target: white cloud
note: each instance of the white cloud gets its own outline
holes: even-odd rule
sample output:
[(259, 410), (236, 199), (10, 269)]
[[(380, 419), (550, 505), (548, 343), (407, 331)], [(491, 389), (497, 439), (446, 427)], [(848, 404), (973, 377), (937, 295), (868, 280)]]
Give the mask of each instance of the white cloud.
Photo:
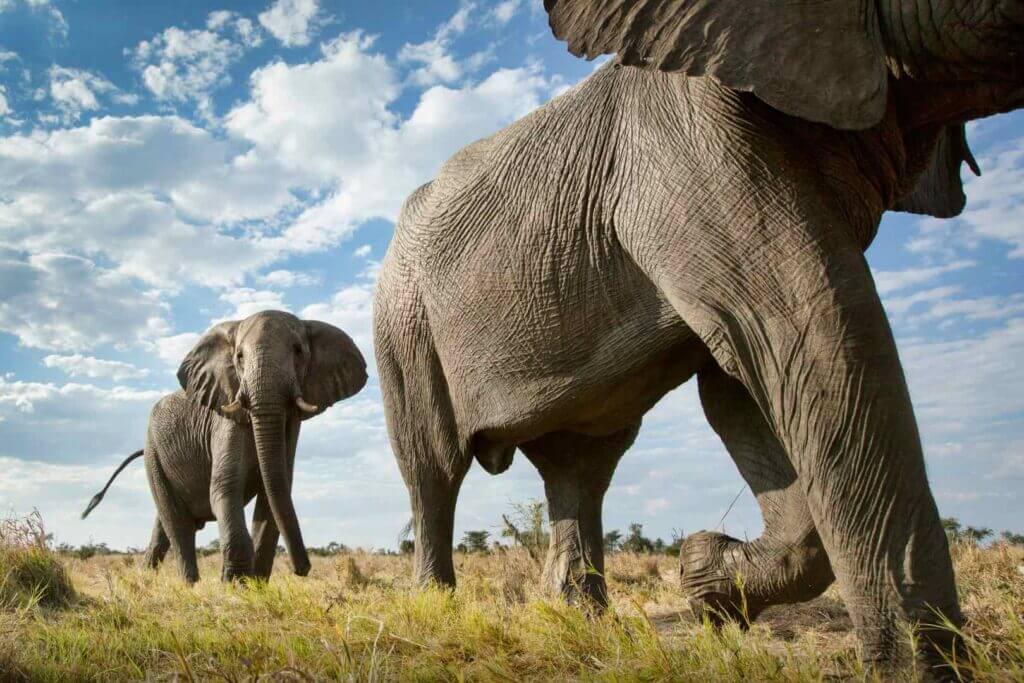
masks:
[(95, 118), (88, 126), (0, 139), (0, 189), (9, 199), (0, 206), (0, 245), (33, 251), (79, 251), (106, 256), (118, 264), (117, 271), (171, 289), (186, 281), (221, 286), (242, 281), (246, 272), (276, 257), (256, 236), (227, 236), (217, 226), (220, 222), (269, 218), (294, 200), (282, 183), (287, 181), (276, 168), (245, 155), (233, 156), (231, 145), (179, 118), (146, 116), (134, 118)]
[[(239, 288), (252, 273), (289, 254), (321, 250), (337, 244), (370, 217), (393, 219), (406, 194), (433, 175), (444, 158), (463, 144), (487, 134), (540, 104), (550, 86), (537, 69), (505, 69), (460, 90), (437, 86), (423, 93), (411, 116), (404, 121), (390, 109), (401, 93), (397, 72), (384, 56), (371, 53), (372, 39), (350, 33), (324, 46), (319, 61), (291, 66), (278, 62), (253, 73), (252, 99), (228, 113), (224, 138), (175, 116), (95, 117), (85, 126), (0, 138), (0, 246), (19, 251), (18, 261), (45, 281), (49, 292), (72, 292), (68, 283), (88, 288), (102, 305), (81, 307), (64, 319), (81, 332), (61, 334), (62, 324), (38, 299), (22, 299), (23, 314), (6, 305), (1, 324), (27, 345), (70, 352), (94, 348), (101, 338), (132, 344), (167, 335), (167, 324), (156, 324), (165, 297), (191, 283), (218, 288)], [(179, 29), (170, 29), (135, 51), (143, 57), (174, 59), (200, 53), (217, 40), (186, 46)], [(78, 269), (93, 274), (87, 283), (71, 269), (46, 269), (30, 263), (27, 255), (70, 254), (90, 265)], [(242, 301), (240, 290), (231, 290), (225, 299), (237, 312), (281, 304), (280, 294)], [(277, 272), (254, 279), (257, 284), (278, 288), (311, 281)], [(122, 304), (111, 335), (96, 334), (112, 316), (109, 289), (114, 281), (125, 291), (111, 298)], [(292, 185), (314, 199), (301, 212)], [(234, 20), (215, 14), (211, 24), (222, 29)], [(76, 104), (90, 108), (93, 103), (81, 92)], [(69, 82), (82, 74), (62, 73)]]
[(43, 358), (43, 364), (47, 367), (60, 369), (71, 377), (106, 378), (121, 381), (128, 379), (139, 379), (147, 377), (150, 372), (146, 369), (137, 367), (131, 364), (119, 361), (106, 360), (79, 354), (69, 355), (49, 355)]
[(101, 76), (84, 70), (62, 67), (54, 65), (49, 69), (50, 84), (49, 93), (54, 103), (62, 112), (65, 121), (77, 120), (84, 111), (94, 111), (100, 109), (100, 96), (109, 95), (115, 102), (133, 104), (138, 100), (136, 96), (123, 93), (108, 80)]
[(372, 247), (368, 244), (364, 244), (359, 247), (353, 251), (353, 257), (358, 258), (366, 258), (370, 255), (372, 251)]
[(965, 260), (960, 260), (934, 267), (910, 268), (893, 271), (877, 271), (873, 273), (878, 293), (883, 297), (898, 291), (933, 280), (945, 274), (974, 266), (976, 262)]
[(276, 0), (271, 7), (257, 16), (261, 25), (283, 44), (287, 47), (304, 46), (310, 43), (313, 35), (321, 22), (319, 13), (318, 0)]
[(312, 273), (291, 271), (282, 269), (269, 272), (256, 278), (259, 283), (268, 286), (285, 288), (314, 286), (321, 283), (322, 279), (318, 274)]
[(6, 98), (6, 89), (4, 85), (0, 84), (0, 117), (5, 117), (12, 113), (10, 107)]
[(68, 351), (93, 348), (107, 343), (129, 343), (166, 333), (163, 317), (166, 312), (165, 306), (138, 288), (138, 283), (128, 276), (97, 266), (87, 259), (66, 254), (43, 253), (22, 257), (16, 253), (0, 249), (0, 290), (5, 294), (0, 301), (0, 330), (16, 335), (24, 345), (47, 350)]
[(264, 310), (290, 310), (284, 302), (282, 293), (266, 290), (258, 290), (243, 287), (229, 290), (221, 295), (220, 299), (233, 307), (233, 311), (217, 320), (239, 320)]
[[(30, 423), (43, 428), (48, 424), (50, 429), (62, 423), (67, 424), (70, 433), (74, 428), (90, 430), (96, 427), (88, 423), (87, 417), (94, 417), (106, 410), (116, 411), (120, 403), (134, 411), (139, 410), (139, 404), (150, 404), (165, 393), (157, 390), (140, 390), (118, 385), (109, 389), (79, 383), (58, 384), (19, 381), (0, 376), (0, 417), (18, 416), (20, 420), (16, 424), (11, 420), (4, 419), (0, 431), (19, 432), (26, 429), (31, 434)], [(72, 434), (41, 434), (37, 435), (40, 442), (50, 439), (59, 439)], [(53, 460), (60, 459), (58, 453), (47, 453), (45, 458)], [(108, 428), (106, 421), (98, 421), (99, 428)], [(5, 441), (5, 451), (9, 452), (11, 441)], [(88, 444), (80, 444), (79, 448), (85, 448)]]
[(1024, 317), (1010, 319), (988, 331), (977, 335), (951, 339), (915, 339), (900, 342), (900, 354), (908, 379), (916, 411), (927, 439), (939, 439), (944, 436), (969, 434), (984, 435), (992, 425), (1020, 414), (1024, 409), (1024, 393), (1019, 390), (1024, 384), (1024, 364), (1018, 361), (1024, 357)]
[[(201, 113), (210, 118), (213, 114), (210, 93), (230, 82), (229, 67), (241, 57), (247, 47), (258, 45), (260, 40), (251, 22), (246, 19), (231, 20), (234, 14), (214, 11), (208, 18), (206, 30), (169, 27), (149, 40), (142, 41), (129, 53), (134, 67), (140, 71), (145, 85), (157, 99), (172, 102), (195, 101)], [(230, 26), (236, 31), (235, 39), (225, 33)]]
[(258, 69), (251, 75), (252, 91), (251, 101), (233, 109), (225, 118), (225, 125), (230, 132), (272, 155), (292, 170), (330, 179), (358, 169), (371, 160), (382, 133), (392, 127), (397, 117), (387, 108), (399, 95), (398, 84), (393, 71), (383, 56), (367, 53), (374, 40), (361, 34), (345, 34), (324, 46), (322, 60), (291, 66), (280, 61)]
[(234, 28), (243, 44), (248, 47), (257, 47), (262, 44), (263, 38), (261, 32), (250, 19), (242, 17), (235, 20)]
[(491, 16), (498, 24), (503, 25), (508, 23), (517, 12), (521, 4), (521, 0), (503, 0), (494, 7), (491, 12)]
[(470, 15), (474, 8), (473, 3), (463, 3), (453, 16), (438, 28), (433, 38), (421, 43), (406, 43), (401, 49), (398, 56), (400, 62), (424, 65), (414, 71), (410, 79), (419, 86), (429, 86), (439, 83), (453, 83), (462, 77), (467, 69), (479, 68), (485, 60), (479, 57), (468, 62), (466, 66), (457, 61), (451, 51), (452, 39), (464, 33), (468, 25)]
[(432, 177), (445, 159), (462, 145), (484, 136), (538, 106), (549, 93), (550, 85), (537, 68), (501, 69), (476, 84), (459, 89), (436, 86), (424, 92), (409, 119), (401, 122), (389, 108), (400, 92), (395, 71), (382, 56), (368, 53), (373, 41), (355, 32), (324, 46), (321, 61), (291, 66), (279, 62), (253, 73), (253, 101), (235, 108), (224, 119), (230, 133), (250, 141), (263, 156), (274, 158), (302, 177), (330, 179), (337, 188), (318, 204), (302, 212), (282, 234), (280, 243), (296, 250), (316, 251), (347, 237), (360, 222), (376, 217), (394, 220), (404, 198), (420, 184)]
[(249, 18), (239, 16), (236, 12), (224, 10), (210, 12), (207, 19), (207, 28), (212, 31), (222, 31), (229, 27), (233, 27), (242, 43), (247, 47), (258, 47), (262, 42), (262, 34)]
[(149, 345), (154, 349), (158, 357), (167, 364), (176, 368), (200, 339), (201, 334), (196, 332), (187, 332), (179, 334), (154, 338)]

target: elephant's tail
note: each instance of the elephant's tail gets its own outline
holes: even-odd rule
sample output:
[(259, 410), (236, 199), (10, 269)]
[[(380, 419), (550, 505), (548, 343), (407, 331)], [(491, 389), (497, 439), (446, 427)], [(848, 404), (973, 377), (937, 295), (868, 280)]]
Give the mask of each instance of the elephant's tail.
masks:
[(84, 520), (90, 513), (102, 500), (108, 489), (114, 480), (129, 463), (140, 457), (144, 454), (144, 450), (140, 449), (130, 455), (120, 464), (101, 491), (94, 496), (80, 517)]

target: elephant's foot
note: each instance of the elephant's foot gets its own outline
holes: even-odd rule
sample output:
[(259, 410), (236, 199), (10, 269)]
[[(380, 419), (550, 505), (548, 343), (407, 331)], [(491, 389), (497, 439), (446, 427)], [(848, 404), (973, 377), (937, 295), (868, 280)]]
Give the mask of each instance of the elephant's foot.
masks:
[(764, 607), (751, 600), (742, 587), (743, 576), (736, 565), (734, 550), (744, 545), (740, 540), (715, 532), (701, 531), (686, 538), (680, 547), (680, 577), (682, 590), (689, 596), (689, 604), (696, 618), (707, 616), (713, 625), (720, 626), (729, 621), (735, 621), (745, 629), (756, 617)]
[(164, 553), (159, 553), (150, 548), (145, 554), (143, 560), (144, 566), (154, 570), (158, 569), (163, 559)]
[(243, 583), (250, 579), (255, 577), (252, 567), (248, 565), (230, 565), (225, 563), (222, 569), (221, 581), (226, 583), (241, 582)]
[(569, 604), (600, 611), (607, 607), (608, 597), (605, 577), (592, 567), (587, 567), (577, 553), (551, 551), (544, 570), (543, 581), (552, 595), (566, 600)]

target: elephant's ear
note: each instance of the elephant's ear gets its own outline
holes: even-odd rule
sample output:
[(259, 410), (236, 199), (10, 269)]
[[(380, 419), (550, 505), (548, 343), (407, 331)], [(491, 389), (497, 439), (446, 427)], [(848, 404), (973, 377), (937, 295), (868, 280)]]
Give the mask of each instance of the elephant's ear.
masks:
[(318, 407), (317, 412), (303, 414), (307, 418), (322, 412), (335, 403), (357, 393), (363, 388), (367, 379), (366, 362), (353, 341), (345, 332), (329, 324), (318, 321), (304, 321), (307, 330), (310, 352), (310, 363), (302, 388), (304, 400)]
[(932, 151), (929, 162), (911, 190), (897, 201), (894, 210), (945, 218), (959, 215), (965, 206), (966, 198), (963, 190), (960, 172), (962, 163), (966, 162), (975, 175), (980, 175), (980, 169), (969, 148), (963, 124), (954, 124), (943, 128)]
[(201, 406), (213, 410), (226, 417), (237, 420), (243, 419), (244, 411), (239, 411), (229, 416), (220, 410), (235, 400), (239, 386), (239, 382), (233, 362), (234, 340), (239, 321), (228, 321), (217, 324), (205, 333), (181, 363), (177, 375), (180, 384), (190, 398)]
[(567, 41), (571, 53), (591, 59), (601, 54), (617, 53), (621, 64), (701, 76), (711, 76), (729, 88), (751, 92), (773, 107), (791, 115), (845, 129), (865, 129), (877, 123), (885, 113), (888, 76), (874, 0), (544, 0), (551, 27), (557, 37)]

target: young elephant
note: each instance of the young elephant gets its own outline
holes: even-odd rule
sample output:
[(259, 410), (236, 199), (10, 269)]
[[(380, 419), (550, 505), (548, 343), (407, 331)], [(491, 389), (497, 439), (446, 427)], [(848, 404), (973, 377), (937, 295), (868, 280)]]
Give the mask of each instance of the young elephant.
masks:
[[(218, 520), (223, 561), (222, 579), (249, 576), (270, 577), (280, 529), (296, 575), (307, 575), (310, 565), (291, 497), (294, 458), (301, 421), (358, 392), (367, 380), (365, 360), (349, 336), (327, 323), (301, 320), (283, 311), (263, 311), (241, 321), (222, 322), (209, 330), (185, 358), (177, 374), (183, 390), (160, 399), (151, 412), (145, 449), (128, 457), (87, 507), (83, 518), (98, 504), (115, 477), (132, 460), (144, 454), (148, 478), (158, 513), (145, 561), (155, 568), (173, 545), (183, 577), (190, 582), (198, 581), (194, 533), (208, 521)], [(244, 506), (256, 495), (251, 538), (245, 527)]]

